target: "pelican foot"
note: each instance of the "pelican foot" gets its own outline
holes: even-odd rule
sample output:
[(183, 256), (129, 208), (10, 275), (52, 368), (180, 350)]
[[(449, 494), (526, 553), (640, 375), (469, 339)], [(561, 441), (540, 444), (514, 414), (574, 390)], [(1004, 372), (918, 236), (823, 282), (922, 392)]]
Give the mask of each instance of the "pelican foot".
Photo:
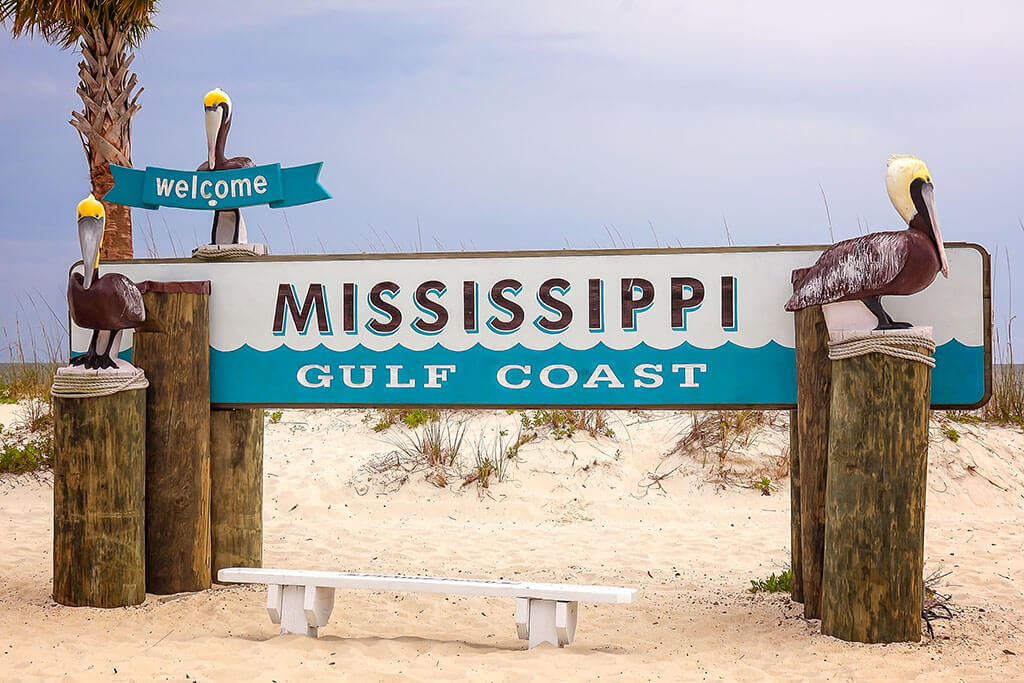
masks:
[(891, 321), (891, 322), (880, 324), (874, 329), (877, 330), (884, 330), (907, 329), (914, 327), (913, 323), (905, 322), (901, 322)]
[(85, 365), (88, 361), (88, 354), (73, 357), (68, 364), (71, 366), (80, 366)]
[(115, 361), (114, 361), (106, 354), (95, 356), (93, 368), (96, 369), (115, 369), (118, 367)]

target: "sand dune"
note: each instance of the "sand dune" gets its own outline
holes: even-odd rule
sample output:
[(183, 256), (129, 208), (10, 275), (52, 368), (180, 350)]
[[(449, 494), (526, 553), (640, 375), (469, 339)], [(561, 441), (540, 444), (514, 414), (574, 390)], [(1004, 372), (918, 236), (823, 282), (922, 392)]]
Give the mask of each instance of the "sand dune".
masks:
[[(865, 646), (823, 637), (786, 595), (750, 594), (750, 581), (778, 571), (790, 561), (788, 480), (769, 496), (741, 486), (784, 460), (788, 430), (783, 412), (734, 445), (724, 488), (715, 452), (665, 455), (691, 423), (687, 414), (614, 412), (610, 424), (615, 436), (556, 438), (548, 434), (522, 447), (505, 482), (465, 486), (453, 467), (443, 488), (426, 480), (427, 471), (371, 473), (367, 466), (386, 458), (406, 427), (375, 433), (360, 411), (285, 411), (279, 423), (267, 425), (265, 471), (265, 562), (267, 566), (627, 585), (641, 589), (635, 605), (583, 605), (575, 644), (563, 650), (543, 646), (530, 652), (515, 638), (512, 600), (339, 591), (333, 616), (319, 639), (279, 635), (264, 611), (264, 589), (238, 586), (179, 596), (151, 596), (139, 607), (107, 610), (61, 607), (51, 601), (52, 488), (45, 477), (0, 480), (0, 675), (3, 680), (80, 679), (318, 680), (333, 677), (355, 680), (694, 680), (833, 679), (1024, 680), (1024, 434), (1014, 429), (933, 422), (930, 460), (925, 570), (952, 570), (945, 587), (959, 611), (955, 621), (935, 623), (936, 638), (916, 644)], [(491, 411), (456, 414), (468, 424), (463, 460), (468, 471), (478, 433), (516, 432), (521, 415)], [(652, 487), (649, 474), (678, 469)], [(941, 431), (951, 426), (959, 432), (956, 444)]]

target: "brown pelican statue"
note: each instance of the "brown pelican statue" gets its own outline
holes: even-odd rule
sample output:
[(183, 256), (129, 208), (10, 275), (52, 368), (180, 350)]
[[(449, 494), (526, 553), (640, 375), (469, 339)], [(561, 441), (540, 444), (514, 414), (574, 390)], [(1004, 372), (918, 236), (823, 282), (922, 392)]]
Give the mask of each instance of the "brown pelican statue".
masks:
[(137, 286), (125, 276), (117, 273), (110, 273), (99, 277), (99, 257), (103, 236), (105, 217), (103, 206), (91, 194), (77, 205), (78, 229), (85, 273), (71, 273), (68, 286), (68, 299), (71, 318), (80, 327), (94, 330), (87, 353), (71, 360), (71, 365), (94, 369), (116, 368), (122, 330), (139, 326), (146, 318), (142, 295)]
[[(253, 167), (254, 163), (250, 157), (241, 157), (226, 158), (225, 153), (226, 139), (231, 126), (232, 114), (231, 100), (223, 90), (216, 88), (207, 93), (204, 98), (205, 115), (208, 146), (208, 159), (198, 167), (197, 171), (226, 170)], [(247, 235), (244, 221), (239, 209), (215, 210), (211, 234), (211, 244), (238, 244), (247, 242)]]
[[(894, 155), (888, 161), (886, 179), (888, 194), (896, 209), (908, 224), (908, 230), (881, 232), (839, 242), (827, 249), (812, 267), (793, 271), (793, 281), (798, 285), (785, 307), (788, 312), (822, 304), (830, 330), (834, 327), (829, 314), (829, 307), (853, 306), (869, 312), (877, 321), (876, 330), (912, 328), (911, 322), (895, 322), (882, 307), (881, 297), (891, 295), (910, 295), (921, 291), (932, 283), (939, 271), (948, 278), (948, 265), (935, 209), (931, 176), (923, 161), (911, 155)], [(837, 319), (871, 318), (852, 310), (846, 310)]]

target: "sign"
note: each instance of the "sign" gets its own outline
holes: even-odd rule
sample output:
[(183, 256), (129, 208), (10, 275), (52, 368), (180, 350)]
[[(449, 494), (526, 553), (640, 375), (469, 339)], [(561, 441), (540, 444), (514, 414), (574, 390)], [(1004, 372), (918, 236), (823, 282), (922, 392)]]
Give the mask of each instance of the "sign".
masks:
[(104, 201), (149, 209), (157, 209), (162, 206), (190, 209), (218, 210), (265, 204), (275, 208), (288, 207), (328, 199), (331, 195), (317, 182), (322, 162), (282, 169), (279, 163), (231, 170), (203, 171), (183, 171), (151, 167), (141, 170), (110, 164), (115, 186), (103, 197)]
[[(214, 405), (392, 406), (396, 405), (645, 407), (650, 408), (790, 408), (795, 406), (794, 317), (783, 308), (792, 291), (790, 271), (813, 264), (824, 246), (706, 249), (266, 257), (242, 262), (212, 262), (184, 259), (112, 262), (107, 266), (135, 280), (210, 280), (211, 390)], [(887, 297), (884, 304), (895, 318), (934, 327), (937, 366), (933, 374), (932, 407), (974, 407), (988, 399), (990, 368), (989, 255), (978, 245), (948, 243), (949, 275), (913, 297)], [(85, 351), (89, 333), (75, 329), (72, 349)]]

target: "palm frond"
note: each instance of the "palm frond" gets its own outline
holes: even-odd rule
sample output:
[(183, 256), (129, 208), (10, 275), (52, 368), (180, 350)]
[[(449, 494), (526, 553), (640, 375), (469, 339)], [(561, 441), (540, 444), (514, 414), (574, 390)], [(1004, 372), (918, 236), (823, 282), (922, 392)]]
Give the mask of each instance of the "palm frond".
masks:
[(149, 30), (155, 27), (151, 17), (157, 10), (157, 0), (0, 0), (0, 23), (9, 27), (14, 37), (38, 35), (48, 42), (66, 49), (74, 46), (90, 29), (109, 28), (122, 35), (129, 46), (137, 47)]

